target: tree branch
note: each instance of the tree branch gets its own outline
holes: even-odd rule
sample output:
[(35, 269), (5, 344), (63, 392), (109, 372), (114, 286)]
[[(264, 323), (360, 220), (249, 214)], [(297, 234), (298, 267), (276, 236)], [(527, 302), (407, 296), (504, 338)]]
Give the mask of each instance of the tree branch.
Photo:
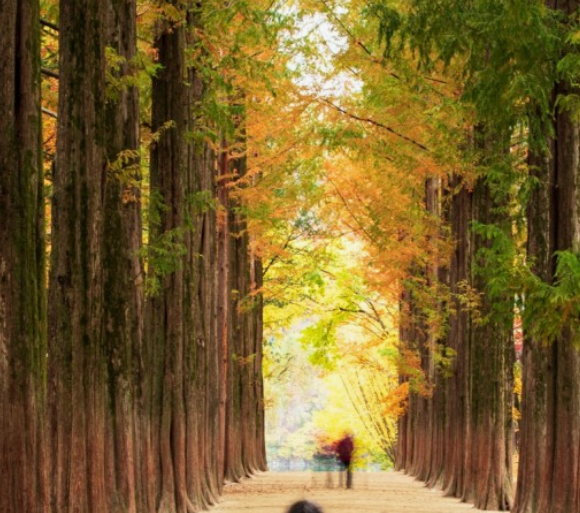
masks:
[(338, 111), (344, 114), (353, 119), (363, 122), (368, 123), (383, 129), (404, 140), (416, 146), (426, 152), (430, 153), (430, 150), (424, 145), (398, 132), (392, 128), (370, 118), (364, 118), (357, 115), (349, 112), (335, 104), (324, 98), (321, 98), (320, 101), (328, 105)]
[(58, 119), (57, 113), (43, 107), (41, 109), (42, 113), (54, 118), (54, 119)]
[[(376, 58), (368, 48), (362, 41), (358, 40), (350, 30), (334, 12), (325, 0), (319, 0), (325, 7), (329, 13), (353, 42), (362, 49), (368, 55), (372, 58), (372, 61), (383, 66), (385, 59), (380, 59)], [(447, 82), (442, 80), (430, 77), (423, 76), (424, 79), (433, 82), (442, 84), (446, 84)], [(400, 76), (393, 72), (389, 70), (388, 74), (394, 78), (398, 80), (402, 80)]]
[(41, 69), (41, 73), (52, 78), (59, 79), (59, 74), (51, 69), (42, 67)]
[(43, 26), (50, 28), (58, 32), (59, 31), (59, 27), (55, 24), (47, 20), (41, 18), (40, 20), (40, 24)]
[(363, 223), (361, 223), (352, 210), (348, 204), (348, 203), (337, 186), (331, 178), (327, 176), (327, 178), (337, 193), (343, 204), (352, 218), (358, 225), (363, 234), (372, 242), (375, 243), (376, 241), (372, 236), (366, 229)]

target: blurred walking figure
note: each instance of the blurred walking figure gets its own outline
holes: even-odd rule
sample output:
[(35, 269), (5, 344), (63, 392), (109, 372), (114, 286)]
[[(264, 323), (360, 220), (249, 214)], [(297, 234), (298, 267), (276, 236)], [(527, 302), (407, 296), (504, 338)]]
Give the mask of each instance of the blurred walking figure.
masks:
[(323, 510), (319, 506), (312, 502), (306, 500), (302, 500), (295, 503), (288, 509), (287, 513), (323, 513)]
[(348, 489), (352, 488), (352, 458), (354, 450), (354, 438), (352, 434), (346, 433), (335, 445), (335, 451), (340, 462), (346, 472), (346, 488)]
[(326, 476), (325, 483), (326, 488), (333, 488), (333, 480), (332, 476), (333, 472), (337, 467), (337, 458), (335, 448), (327, 434), (322, 433), (317, 435), (317, 448), (316, 452), (313, 456), (313, 476), (312, 484), (316, 484), (316, 480), (314, 476), (317, 472), (325, 472)]

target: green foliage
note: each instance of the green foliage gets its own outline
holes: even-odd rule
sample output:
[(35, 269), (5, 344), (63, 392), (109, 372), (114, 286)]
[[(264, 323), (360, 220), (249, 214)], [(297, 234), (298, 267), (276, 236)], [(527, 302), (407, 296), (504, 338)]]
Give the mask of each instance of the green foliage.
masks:
[(335, 369), (337, 356), (336, 347), (336, 330), (337, 326), (334, 319), (322, 319), (316, 323), (305, 328), (302, 332), (300, 340), (304, 348), (310, 348), (310, 354), (309, 359), (312, 364), (320, 366), (330, 370)]
[(377, 17), (380, 21), (378, 35), (379, 42), (383, 42), (385, 47), (383, 56), (388, 57), (392, 55), (392, 43), (395, 36), (401, 27), (402, 21), (402, 15), (396, 9), (385, 3), (372, 3), (365, 12), (365, 14)]
[(556, 265), (553, 285), (549, 284), (543, 281), (537, 276), (530, 272), (525, 277), (525, 299), (521, 308), (524, 328), (531, 336), (546, 343), (552, 342), (560, 336), (563, 330), (570, 330), (574, 336), (573, 340), (580, 341), (580, 254), (572, 251), (558, 251), (554, 256), (556, 260)]
[(142, 150), (128, 150), (130, 149), (119, 152), (119, 153), (114, 161), (108, 163), (107, 169), (108, 175), (108, 179), (112, 178), (126, 186), (131, 187), (138, 187), (140, 183), (141, 161), (143, 154)]
[(147, 260), (148, 270), (145, 282), (145, 293), (149, 296), (155, 296), (161, 291), (162, 281), (164, 277), (182, 268), (182, 260), (186, 253), (186, 249), (183, 240), (184, 228), (174, 228), (176, 229), (166, 231), (154, 237), (150, 237), (149, 245), (143, 250), (142, 254)]
[(578, 20), (568, 20), (567, 35), (565, 42), (564, 54), (557, 64), (558, 78), (569, 86), (569, 90), (564, 94), (560, 94), (556, 100), (556, 106), (562, 110), (570, 112), (573, 118), (577, 123), (580, 119), (580, 96), (577, 90), (580, 85), (580, 29)]
[(213, 195), (211, 190), (202, 190), (189, 194), (186, 198), (186, 203), (188, 206), (187, 213), (200, 214), (213, 210), (217, 210), (219, 206), (218, 201)]
[(184, 242), (184, 235), (187, 228), (183, 226), (167, 230), (161, 230), (162, 222), (162, 213), (168, 210), (159, 191), (155, 191), (150, 194), (149, 223), (149, 237), (148, 244), (141, 249), (140, 255), (146, 263), (147, 273), (144, 286), (146, 295), (151, 296), (157, 295), (161, 290), (163, 278), (176, 271), (182, 267), (183, 259), (187, 252)]
[(40, 7), (41, 17), (46, 20), (55, 24), (58, 25), (59, 15), (59, 6), (57, 0), (40, 0)]
[(378, 17), (380, 25), (379, 33), (386, 47), (391, 48), (396, 38), (399, 51), (407, 47), (417, 56), (419, 68), (427, 72), (443, 67), (448, 75), (462, 85), (462, 101), (475, 107), (477, 120), (491, 126), (513, 127), (521, 120), (526, 120), (537, 142), (542, 139), (536, 135), (548, 131), (551, 117), (551, 94), (555, 81), (555, 66), (563, 44), (562, 29), (553, 10), (547, 9), (542, 0), (443, 0), (435, 2), (431, 0), (414, 0), (406, 6), (400, 22), (393, 24), (392, 8), (383, 1), (374, 3), (371, 12)]
[(124, 57), (119, 55), (115, 48), (108, 46), (105, 51), (107, 66), (105, 72), (106, 85), (105, 94), (106, 100), (113, 103), (119, 101), (119, 94), (131, 88), (136, 88), (148, 95), (149, 87), (149, 82), (152, 77), (156, 76), (161, 66), (153, 60), (149, 54), (143, 51), (138, 51), (133, 58), (129, 61)]
[(480, 247), (472, 265), (474, 275), (482, 279), (485, 284), (485, 291), (480, 291), (487, 294), (492, 315), (495, 322), (504, 322), (510, 325), (513, 321), (513, 309), (516, 296), (521, 290), (522, 282), (521, 278), (524, 263), (521, 256), (521, 252), (516, 245), (511, 233), (507, 232), (505, 227), (492, 224), (484, 224), (474, 221), (471, 225), (471, 230), (484, 240)]
[[(474, 273), (482, 278), (485, 285), (485, 292), (488, 296), (494, 322), (512, 323), (514, 305), (522, 314), (523, 325), (527, 335), (548, 343), (553, 341), (566, 329), (570, 329), (577, 340), (580, 333), (580, 255), (572, 251), (557, 251), (554, 256), (555, 262), (554, 283), (549, 285), (532, 272), (533, 261), (524, 261), (521, 251), (514, 242), (513, 238), (498, 226), (472, 223), (472, 231), (489, 242), (477, 252)], [(491, 319), (482, 319), (485, 322)]]
[(433, 353), (433, 359), (439, 374), (442, 378), (447, 379), (451, 378), (453, 375), (454, 365), (457, 354), (456, 350), (453, 349), (442, 344), (437, 344), (435, 351)]

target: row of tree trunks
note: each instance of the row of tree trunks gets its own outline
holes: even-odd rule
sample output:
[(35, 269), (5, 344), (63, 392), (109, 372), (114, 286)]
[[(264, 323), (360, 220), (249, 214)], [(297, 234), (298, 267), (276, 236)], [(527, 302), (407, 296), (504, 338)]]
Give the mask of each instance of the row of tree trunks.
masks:
[[(433, 445), (434, 427), (433, 403), (430, 397), (421, 394), (413, 379), (409, 381), (410, 391), (408, 401), (407, 414), (400, 419), (398, 429), (399, 435), (396, 458), (396, 469), (404, 470), (420, 479), (427, 480), (430, 475), (431, 455), (434, 449)], [(399, 337), (403, 347), (419, 355), (421, 370), (423, 372), (426, 384), (433, 384), (436, 379), (432, 355), (435, 342), (434, 335), (428, 327), (426, 309), (430, 306), (421, 302), (420, 291), (423, 285), (427, 287), (433, 284), (436, 271), (433, 267), (423, 268), (413, 269), (413, 275), (402, 294), (402, 312)], [(438, 180), (430, 178), (425, 181), (425, 207), (428, 214), (436, 217), (439, 211), (440, 191)], [(402, 381), (410, 380), (407, 376), (403, 376)]]
[(41, 147), (40, 92), (40, 30), (38, 0), (8, 0), (0, 7), (0, 78), (0, 110), (0, 194), (0, 480), (2, 484), (0, 495), (0, 512), (25, 511), (48, 511), (48, 478), (46, 442), (46, 325), (43, 180)]
[[(185, 23), (160, 22), (155, 40), (160, 68), (153, 81), (152, 126), (157, 135), (151, 151), (148, 280), (159, 289), (145, 302), (139, 148), (139, 98), (131, 76), (136, 47), (136, 2), (132, 0), (60, 0), (60, 76), (56, 165), (53, 171), (51, 255), (47, 305), (43, 179), (41, 155), (39, 1), (6, 2), (0, 10), (1, 75), (0, 104), (5, 114), (0, 122), (0, 219), (0, 255), (0, 472), (5, 489), (0, 494), (0, 511), (84, 512), (195, 512), (216, 502), (226, 478), (236, 479), (265, 468), (261, 358), (261, 263), (252, 256), (242, 206), (231, 194), (231, 183), (218, 182), (218, 158), (203, 136), (202, 104), (207, 83), (185, 58), (199, 33), (200, 3), (183, 10)], [(223, 151), (224, 172), (244, 173), (242, 158), (233, 168)], [(111, 67), (106, 55), (118, 53)]]
[[(225, 135), (217, 156), (200, 135), (202, 128), (201, 107), (206, 86), (201, 73), (187, 64), (186, 55), (200, 28), (199, 3), (187, 9), (186, 24), (160, 26), (155, 46), (162, 69), (154, 79), (152, 128), (160, 134), (151, 152), (151, 182), (152, 208), (150, 219), (159, 223), (150, 230), (151, 244), (150, 271), (160, 276), (159, 294), (152, 297), (149, 304), (147, 342), (151, 368), (157, 380), (150, 392), (152, 469), (160, 468), (155, 497), (156, 511), (193, 511), (215, 504), (225, 480), (238, 480), (261, 467), (254, 463), (255, 447), (263, 444), (263, 432), (253, 428), (259, 411), (264, 407), (246, 370), (261, 351), (261, 335), (252, 333), (251, 326), (260, 326), (261, 309), (245, 310), (243, 304), (250, 300), (252, 263), (241, 205), (232, 194), (231, 176), (244, 176), (244, 159), (231, 160)], [(155, 253), (168, 243), (182, 253), (175, 262), (168, 262)], [(257, 372), (261, 379), (261, 365)]]
[[(409, 381), (409, 394), (406, 414), (398, 420), (398, 436), (395, 466), (396, 470), (404, 470), (414, 474), (416, 468), (418, 455), (423, 451), (417, 447), (423, 443), (421, 439), (425, 434), (423, 419), (419, 418), (422, 399), (413, 388), (414, 383), (408, 377), (404, 375), (400, 378), (401, 382)], [(419, 353), (424, 347), (425, 343), (425, 330), (421, 325), (422, 317), (410, 283), (402, 292), (399, 339), (403, 348)]]
[[(514, 509), (515, 513), (561, 513), (580, 510), (580, 353), (577, 332), (567, 320), (553, 342), (548, 344), (539, 333), (526, 329), (524, 333), (523, 384), (520, 456), (517, 493)], [(553, 134), (545, 151), (532, 151), (529, 156), (531, 171), (537, 182), (528, 205), (528, 251), (534, 275), (544, 284), (554, 284), (557, 260), (556, 253), (566, 251), (578, 255), (580, 250), (580, 126), (574, 113), (557, 106), (555, 110)], [(578, 1), (562, 1), (548, 0), (546, 6), (575, 21), (580, 5)], [(577, 89), (564, 82), (555, 85), (553, 99), (577, 93)]]
[[(396, 459), (396, 467), (432, 485), (440, 484), (444, 452), (442, 439), (445, 431), (445, 390), (440, 384), (440, 377), (436, 368), (434, 356), (439, 336), (430, 323), (441, 314), (439, 305), (432, 301), (425, 303), (425, 294), (420, 291), (424, 287), (435, 291), (445, 269), (435, 261), (413, 275), (418, 279), (414, 286), (415, 290), (408, 289), (403, 292), (402, 302), (405, 313), (402, 317), (400, 332), (400, 338), (404, 347), (417, 353), (420, 357), (420, 364), (425, 383), (419, 388), (411, 386), (407, 413), (399, 420)], [(441, 214), (441, 181), (437, 178), (428, 178), (425, 184), (425, 206), (428, 215), (438, 224)], [(431, 314), (426, 310), (431, 308)]]
[(224, 418), (226, 431), (225, 474), (227, 480), (237, 480), (241, 477), (266, 469), (262, 370), (262, 300), (259, 291), (261, 287), (261, 262), (251, 251), (250, 238), (239, 197), (230, 193), (226, 177), (232, 175), (243, 181), (246, 173), (246, 158), (229, 160), (224, 152), (221, 160), (220, 201), (228, 214), (222, 218), (220, 233), (223, 240), (223, 264), (228, 271), (229, 288), (223, 289), (221, 296), (225, 301), (223, 307), (228, 312), (223, 319), (231, 319), (230, 327), (222, 319), (224, 341), (229, 348), (224, 355), (225, 371), (224, 381), (232, 400), (228, 403)]
[[(410, 348), (420, 354), (422, 371), (427, 384), (433, 391), (432, 395), (422, 395), (411, 389), (408, 410), (399, 423), (399, 446), (396, 466), (433, 486), (441, 486), (447, 494), (475, 504), (480, 509), (509, 509), (512, 501), (511, 471), (512, 429), (511, 425), (513, 344), (509, 319), (496, 320), (487, 291), (485, 279), (474, 270), (475, 261), (484, 270), (487, 263), (479, 257), (479, 250), (489, 246), (490, 242), (472, 232), (470, 224), (474, 221), (484, 224), (499, 223), (495, 200), (484, 179), (478, 179), (470, 191), (454, 176), (448, 189), (459, 191), (450, 197), (449, 218), (452, 239), (456, 245), (449, 264), (449, 273), (439, 265), (423, 271), (427, 287), (447, 278), (450, 294), (449, 324), (446, 340), (440, 341), (427, 322), (428, 316), (424, 308), (438, 308), (417, 301), (408, 290), (402, 297), (409, 311), (401, 330), (401, 339), (404, 347)], [(429, 181), (426, 188), (426, 206), (430, 214), (441, 216), (440, 193)], [(447, 352), (442, 357), (451, 357), (451, 374), (445, 368), (437, 369), (435, 351)], [(471, 304), (470, 295), (477, 295), (480, 303), (475, 310)]]
[[(455, 253), (450, 266), (451, 311), (447, 344), (457, 352), (453, 375), (445, 386), (446, 419), (445, 456), (442, 471), (444, 489), (450, 494), (474, 502), (479, 509), (507, 509), (512, 503), (511, 468), (511, 382), (512, 348), (509, 316), (495, 312), (487, 294), (482, 294), (486, 283), (471, 271), (478, 248), (486, 247), (486, 241), (477, 236), (469, 236), (467, 223), (472, 219), (491, 224), (509, 233), (509, 228), (499, 215), (487, 184), (480, 178), (469, 192), (465, 187), (453, 197), (450, 222), (452, 236), (456, 243)], [(517, 513), (562, 513), (580, 510), (580, 352), (575, 319), (568, 320), (564, 311), (556, 335), (546, 333), (539, 318), (529, 319), (524, 323), (523, 380), (520, 449), (516, 497), (512, 509)], [(578, 93), (576, 86), (563, 80), (555, 84), (552, 92), (553, 126), (548, 132), (543, 146), (531, 141), (528, 162), (533, 184), (527, 210), (527, 252), (530, 268), (536, 280), (525, 298), (528, 310), (540, 318), (551, 303), (542, 296), (544, 303), (535, 305), (538, 283), (543, 287), (557, 285), (557, 262), (563, 252), (576, 257), (580, 251), (580, 127), (576, 112), (572, 112), (559, 100)], [(555, 12), (563, 27), (573, 31), (580, 6), (577, 0), (545, 0), (546, 8)], [(400, 441), (405, 469), (413, 460), (412, 451), (421, 444), (410, 444), (409, 426), (413, 418), (424, 413), (416, 406), (419, 400), (412, 398), (409, 414), (401, 423)], [(480, 313), (488, 318), (484, 323), (473, 317), (458, 298), (462, 292), (460, 284), (469, 284), (480, 297)]]
[[(561, 513), (580, 510), (580, 384), (580, 356), (577, 332), (566, 322), (552, 343), (547, 344), (541, 335), (528, 329), (524, 331), (522, 413), (517, 495), (513, 510), (517, 513)], [(553, 130), (546, 149), (530, 151), (529, 159), (531, 172), (536, 181), (528, 206), (528, 235), (527, 248), (533, 272), (542, 283), (554, 284), (558, 251), (568, 251), (578, 255), (580, 248), (580, 128), (577, 117), (569, 111), (558, 106), (554, 110)], [(546, 0), (546, 6), (562, 15), (562, 19), (576, 20), (580, 4), (577, 0), (567, 1)], [(562, 81), (554, 86), (553, 99), (577, 93), (577, 89)]]

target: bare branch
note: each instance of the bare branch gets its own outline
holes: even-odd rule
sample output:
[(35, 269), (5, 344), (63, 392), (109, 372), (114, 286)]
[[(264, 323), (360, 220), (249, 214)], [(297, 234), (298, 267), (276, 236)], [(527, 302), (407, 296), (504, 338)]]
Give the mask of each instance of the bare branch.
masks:
[(48, 68), (43, 68), (45, 67), (41, 68), (41, 73), (52, 78), (59, 79), (59, 74), (56, 72)]
[(54, 118), (54, 119), (58, 119), (57, 113), (43, 107), (41, 109), (42, 113)]
[(44, 19), (40, 19), (40, 21), (41, 25), (52, 29), (58, 32), (59, 31), (59, 27), (55, 24), (49, 21)]

